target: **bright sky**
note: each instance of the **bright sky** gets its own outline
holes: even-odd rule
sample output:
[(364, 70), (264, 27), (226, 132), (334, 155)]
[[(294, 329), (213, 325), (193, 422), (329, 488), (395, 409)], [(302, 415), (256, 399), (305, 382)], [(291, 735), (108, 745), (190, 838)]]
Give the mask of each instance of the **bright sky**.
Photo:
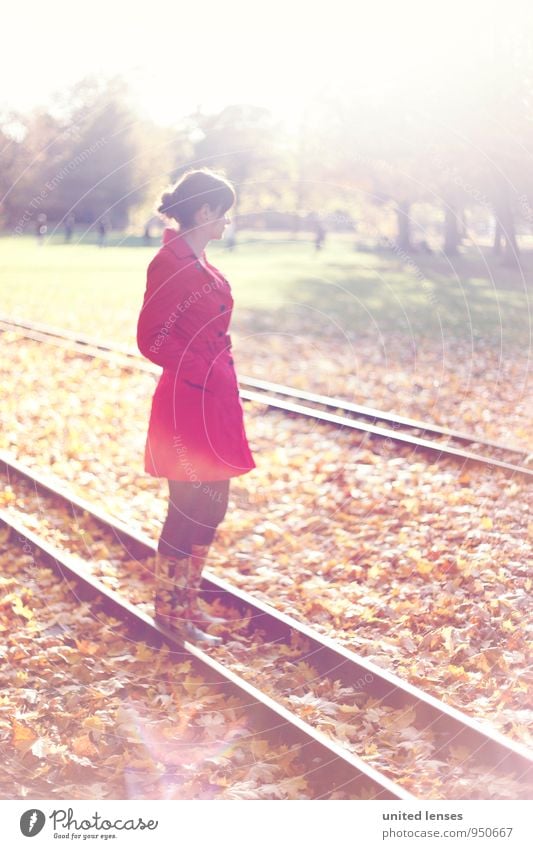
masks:
[(528, 7), (519, 0), (321, 0), (262, 0), (203, 0), (185, 5), (179, 0), (138, 3), (121, 0), (94, 0), (81, 6), (69, 0), (24, 0), (5, 9), (0, 72), (4, 85), (0, 108), (26, 111), (37, 104), (45, 106), (50, 96), (90, 73), (123, 74), (130, 80), (141, 111), (161, 124), (172, 124), (199, 105), (205, 110), (218, 109), (229, 103), (246, 102), (267, 107), (294, 127), (305, 103), (316, 91), (342, 89), (346, 93), (356, 87), (381, 94), (400, 77), (425, 81), (444, 76), (463, 66), (471, 70), (490, 65), (495, 31), (502, 20), (512, 18), (511, 6)]

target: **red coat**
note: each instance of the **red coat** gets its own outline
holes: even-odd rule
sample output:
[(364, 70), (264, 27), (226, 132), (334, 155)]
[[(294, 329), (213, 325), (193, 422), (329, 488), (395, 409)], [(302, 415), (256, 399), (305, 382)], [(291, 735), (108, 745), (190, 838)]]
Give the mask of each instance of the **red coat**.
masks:
[(145, 471), (153, 476), (179, 480), (200, 481), (221, 480), (244, 474), (256, 467), (246, 437), (236, 374), (231, 356), (231, 339), (228, 333), (233, 305), (230, 285), (220, 272), (208, 262), (204, 251), (199, 261), (183, 236), (170, 227), (163, 232), (163, 245), (148, 265), (146, 289), (137, 327), (137, 343), (142, 355), (164, 368), (153, 396), (144, 460)]

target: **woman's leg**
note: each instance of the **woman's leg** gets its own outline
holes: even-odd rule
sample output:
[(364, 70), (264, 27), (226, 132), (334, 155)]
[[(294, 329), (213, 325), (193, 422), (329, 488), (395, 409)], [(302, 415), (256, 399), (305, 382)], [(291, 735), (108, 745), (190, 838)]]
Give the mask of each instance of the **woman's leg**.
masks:
[(214, 539), (217, 528), (226, 515), (229, 498), (229, 479), (225, 480), (203, 482), (199, 488), (197, 504), (196, 520), (193, 524), (191, 539), (192, 545), (205, 546), (210, 546)]
[(211, 545), (217, 528), (226, 515), (229, 497), (229, 480), (198, 482), (168, 480), (169, 492), (169, 499), (166, 519), (162, 528), (158, 544), (158, 551), (169, 556), (178, 557), (187, 557), (190, 553), (192, 544), (199, 545)]
[[(200, 482), (178, 481), (169, 480), (169, 502), (167, 515), (158, 544), (159, 582), (158, 608), (161, 612), (161, 618), (170, 622), (173, 609), (175, 621), (188, 615), (201, 625), (220, 624), (224, 621), (201, 610), (198, 603), (202, 574), (210, 546), (213, 541), (216, 530), (226, 514), (229, 496), (229, 480)], [(179, 610), (184, 611), (180, 617)]]
[(191, 596), (197, 617), (204, 625), (215, 624), (221, 624), (224, 620), (212, 616), (199, 608), (198, 603), (203, 569), (218, 526), (224, 518), (227, 511), (229, 495), (229, 480), (203, 482), (198, 507), (197, 519), (192, 536), (191, 553), (192, 567), (190, 575)]
[(199, 486), (197, 482), (172, 480), (168, 479), (169, 493), (167, 515), (158, 541), (157, 573), (156, 607), (162, 620), (166, 620), (167, 624), (181, 625), (188, 615), (188, 605), (192, 580), (192, 568), (191, 551), (195, 517), (198, 511)]
[(194, 518), (197, 511), (198, 493), (198, 482), (168, 480), (169, 494), (167, 513), (161, 532), (158, 544), (158, 552), (167, 556), (179, 558), (184, 558), (190, 555), (194, 525)]

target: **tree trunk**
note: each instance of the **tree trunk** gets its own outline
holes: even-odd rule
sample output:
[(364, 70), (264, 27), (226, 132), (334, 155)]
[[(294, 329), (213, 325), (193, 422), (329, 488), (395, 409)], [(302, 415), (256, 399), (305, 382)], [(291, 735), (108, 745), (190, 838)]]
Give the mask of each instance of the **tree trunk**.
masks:
[(444, 251), (445, 255), (456, 255), (458, 252), (458, 247), (460, 238), (457, 212), (455, 207), (450, 204), (446, 204), (445, 209), (445, 228)]
[(493, 245), (493, 253), (498, 256), (501, 253), (503, 236), (501, 227), (500, 222), (497, 216), (495, 218), (495, 229)]
[(516, 232), (513, 211), (507, 197), (507, 192), (501, 199), (496, 210), (497, 221), (496, 225), (504, 239), (503, 264), (511, 268), (519, 268), (520, 262), (518, 244), (516, 240)]
[(412, 251), (410, 227), (410, 219), (409, 215), (411, 204), (409, 201), (403, 201), (397, 203), (396, 209), (398, 229), (398, 239), (397, 237), (398, 247), (402, 250), (408, 252)]
[[(503, 263), (505, 266), (517, 268), (520, 263), (513, 210), (509, 199), (508, 188), (506, 184), (502, 184), (499, 188), (494, 206), (494, 210), (496, 218), (495, 253), (500, 253), (501, 239), (503, 238), (504, 242)], [(497, 239), (500, 239), (500, 245), (496, 248)]]

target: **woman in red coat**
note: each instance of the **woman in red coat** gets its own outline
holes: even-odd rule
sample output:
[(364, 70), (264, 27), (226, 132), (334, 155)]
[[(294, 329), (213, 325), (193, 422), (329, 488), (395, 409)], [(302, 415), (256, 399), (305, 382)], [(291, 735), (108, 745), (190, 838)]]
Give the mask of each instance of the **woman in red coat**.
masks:
[(226, 514), (230, 479), (256, 468), (245, 433), (237, 379), (231, 354), (231, 339), (228, 332), (233, 306), (230, 284), (207, 259), (204, 248), (211, 239), (220, 239), (229, 220), (225, 215), (236, 199), (231, 183), (208, 169), (197, 169), (186, 172), (170, 190), (164, 193), (157, 212), (178, 223), (179, 229), (168, 227), (163, 232), (163, 244), (148, 266), (147, 283), (137, 328), (137, 343), (142, 355), (164, 368), (153, 396), (143, 467), (151, 476), (168, 478), (169, 500), (167, 516), (161, 532), (156, 559), (155, 615), (160, 622), (178, 630), (187, 639), (217, 644), (221, 640), (200, 629), (224, 620), (216, 619), (199, 605), (200, 576), (217, 527)]

